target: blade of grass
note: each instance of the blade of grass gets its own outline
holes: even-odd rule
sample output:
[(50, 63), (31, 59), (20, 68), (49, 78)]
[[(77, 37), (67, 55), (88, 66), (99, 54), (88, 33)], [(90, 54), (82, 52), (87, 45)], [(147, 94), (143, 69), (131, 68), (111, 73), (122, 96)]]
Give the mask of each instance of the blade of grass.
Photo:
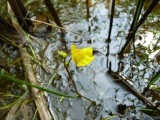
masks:
[(155, 111), (152, 109), (143, 108), (141, 109), (140, 110), (140, 111), (153, 112)]
[(149, 84), (149, 86), (153, 85), (155, 82), (159, 80), (160, 74), (160, 70), (157, 74), (156, 72), (156, 76), (155, 74), (154, 76)]
[(84, 37), (87, 37), (84, 35), (79, 34), (81, 33), (77, 33), (73, 31), (66, 29), (62, 27), (57, 26), (59, 25), (53, 24), (52, 24), (38, 20), (36, 20), (25, 18), (25, 19), (35, 22), (44, 24), (50, 26), (63, 30), (67, 32), (70, 32), (77, 35)]
[(160, 88), (156, 88), (154, 89), (160, 93)]
[[(15, 47), (20, 48), (18, 49), (22, 50), (22, 48), (14, 42), (13, 42), (6, 37), (1, 34), (0, 33), (0, 38), (1, 36), (2, 40), (9, 44), (13, 45)], [(41, 66), (42, 66), (38, 59), (37, 58), (35, 54), (32, 46), (30, 44), (29, 46), (31, 51), (33, 56), (32, 56), (29, 54), (28, 54), (31, 59), (36, 63)], [(30, 39), (30, 38), (29, 37), (29, 39)]]
[(133, 39), (133, 38), (135, 35), (140, 26), (142, 25), (147, 18), (149, 14), (150, 14), (157, 4), (158, 4), (159, 0), (153, 0), (150, 4), (149, 6), (143, 15), (137, 23), (132, 32), (129, 34), (128, 35), (126, 39), (128, 40), (126, 42), (119, 53), (119, 55), (123, 55), (123, 54), (129, 47)]
[(14, 97), (19, 97), (21, 96), (11, 94), (5, 93), (0, 93), (1, 96)]
[(13, 102), (10, 104), (6, 105), (2, 107), (0, 107), (0, 110), (2, 110), (10, 108), (14, 105), (18, 103), (18, 100), (19, 102), (22, 98), (23, 100), (24, 95), (25, 97), (28, 92), (25, 92), (21, 97), (17, 99)]
[(44, 0), (44, 2), (51, 14), (54, 21), (58, 26), (63, 28), (63, 26), (59, 17), (57, 13), (55, 8), (54, 7), (54, 6), (50, 0)]
[(41, 64), (37, 57), (36, 56), (33, 48), (30, 42), (30, 38), (28, 34), (22, 29), (21, 29), (24, 35), (25, 35), (26, 41), (29, 45), (29, 47), (33, 56), (34, 60), (37, 64), (41, 66)]
[(11, 75), (6, 73), (3, 69), (0, 69), (0, 77), (12, 82), (17, 83), (15, 84), (20, 84), (25, 85), (29, 87), (33, 87), (39, 89), (39, 90), (54, 94), (60, 96), (71, 98), (76, 98), (79, 96), (72, 96), (64, 94), (50, 90), (46, 88), (37, 86), (29, 83), (25, 81), (18, 79)]
[(140, 13), (141, 13), (144, 2), (144, 0), (139, 0), (136, 7), (137, 7), (135, 13), (131, 26), (129, 32), (131, 32), (133, 30), (137, 23), (139, 19)]
[(22, 43), (24, 44), (29, 43), (28, 46), (29, 44), (29, 49), (30, 49), (33, 56), (34, 60), (37, 64), (41, 65), (41, 64), (37, 58), (34, 52), (32, 45), (30, 43), (30, 37), (29, 36), (22, 28), (18, 23), (18, 22), (14, 16), (13, 12), (12, 14), (12, 9), (11, 11), (9, 4), (8, 6), (8, 10), (9, 8), (8, 12), (13, 25), (19, 35), (23, 42)]

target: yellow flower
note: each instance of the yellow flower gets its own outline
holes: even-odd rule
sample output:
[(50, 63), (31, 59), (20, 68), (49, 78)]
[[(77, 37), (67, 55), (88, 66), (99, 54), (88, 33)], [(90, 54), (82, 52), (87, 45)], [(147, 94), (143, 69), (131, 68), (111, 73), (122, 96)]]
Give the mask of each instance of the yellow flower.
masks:
[(85, 66), (91, 63), (94, 59), (93, 53), (93, 49), (90, 47), (79, 49), (76, 48), (76, 45), (71, 45), (71, 49), (72, 59), (78, 67)]
[(66, 58), (67, 56), (67, 54), (65, 52), (61, 51), (58, 50), (58, 53), (61, 57)]

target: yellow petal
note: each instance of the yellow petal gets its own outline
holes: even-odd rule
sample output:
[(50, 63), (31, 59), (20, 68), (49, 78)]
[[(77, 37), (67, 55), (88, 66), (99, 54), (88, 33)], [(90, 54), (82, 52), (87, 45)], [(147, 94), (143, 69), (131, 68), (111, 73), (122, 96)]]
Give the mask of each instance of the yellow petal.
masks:
[(71, 49), (72, 59), (75, 63), (75, 57), (76, 45), (71, 45)]
[(83, 53), (84, 51), (86, 55), (92, 57), (93, 55), (93, 49), (90, 47), (85, 48), (81, 49), (83, 50)]
[(93, 53), (93, 49), (90, 47), (79, 49), (76, 48), (76, 45), (71, 45), (71, 49), (72, 59), (78, 67), (83, 66), (85, 66), (91, 63), (94, 59)]
[(94, 59), (94, 57), (85, 56), (85, 58), (80, 60), (81, 61), (77, 62), (77, 66), (80, 67), (85, 66), (91, 63)]

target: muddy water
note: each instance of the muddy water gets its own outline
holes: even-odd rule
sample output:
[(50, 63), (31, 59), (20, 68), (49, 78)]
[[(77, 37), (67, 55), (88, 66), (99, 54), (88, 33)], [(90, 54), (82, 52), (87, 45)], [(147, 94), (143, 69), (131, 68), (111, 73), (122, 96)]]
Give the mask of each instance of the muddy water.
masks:
[[(49, 106), (55, 120), (64, 120), (62, 119), (70, 120), (88, 120), (104, 118), (109, 118), (118, 119), (121, 117), (132, 119), (135, 118), (139, 119), (140, 117), (149, 119), (153, 119), (137, 110), (145, 106), (135, 97), (131, 93), (126, 91), (121, 85), (117, 84), (113, 78), (107, 73), (108, 69), (107, 56), (106, 58), (107, 49), (107, 45), (106, 40), (108, 36), (109, 22), (110, 10), (109, 12), (110, 3), (106, 2), (107, 3), (96, 1), (90, 8), (90, 13), (91, 17), (86, 21), (85, 14), (85, 3), (80, 3), (75, 6), (77, 7), (70, 7), (70, 4), (66, 3), (62, 7), (60, 11), (60, 18), (66, 30), (68, 31), (65, 38), (67, 42), (67, 46), (69, 50), (72, 43), (76, 44), (79, 48), (91, 46), (95, 51), (98, 51), (94, 54), (95, 60), (91, 64), (85, 67), (77, 68), (73, 62), (70, 63), (69, 68), (72, 74), (77, 87), (79, 92), (83, 95), (94, 101), (96, 101), (97, 105), (92, 105), (91, 102), (83, 98), (71, 99), (65, 98), (61, 103), (60, 100), (62, 98), (52, 95), (48, 95)], [(112, 65), (112, 70), (117, 72), (118, 68), (118, 64), (119, 60), (117, 54), (121, 48), (124, 43), (124, 38), (127, 33), (131, 23), (133, 12), (135, 8), (135, 2), (130, 3), (129, 1), (120, 1), (122, 2), (117, 2), (115, 10), (116, 10), (114, 20), (110, 46), (110, 54), (108, 57), (108, 61), (111, 61)], [(68, 76), (62, 64), (60, 64), (59, 67), (58, 75), (61, 76), (61, 79), (55, 79), (50, 86), (50, 88), (55, 90), (62, 91), (66, 91), (68, 84)], [(47, 57), (49, 61), (53, 61), (51, 56), (56, 49), (62, 49), (61, 44), (55, 40), (54, 40), (54, 46), (50, 47), (50, 53), (47, 53)], [(126, 106), (126, 110), (124, 106), (124, 110), (128, 111), (126, 116), (120, 113), (119, 106), (122, 105)], [(67, 91), (68, 94), (74, 94), (74, 88), (70, 87)], [(127, 67), (131, 67), (128, 63), (126, 66), (123, 73), (131, 72)], [(147, 84), (143, 82), (141, 84), (142, 88)], [(130, 57), (127, 59), (123, 60), (127, 63), (130, 59)], [(52, 62), (49, 62), (49, 66), (51, 66)], [(60, 39), (55, 37), (51, 39)], [(67, 59), (70, 59), (70, 53)], [(124, 114), (126, 112), (120, 111)], [(135, 81), (134, 85), (137, 85)], [(138, 89), (138, 86), (134, 87)], [(56, 43), (57, 47), (55, 47)]]
[[(110, 13), (110, 1), (107, 0), (102, 2), (97, 0), (92, 2), (90, 9), (90, 17), (87, 21), (86, 17), (86, 13), (85, 2), (79, 2), (75, 5), (72, 5), (72, 3), (63, 1), (55, 1), (55, 6), (59, 14), (62, 23), (67, 32), (65, 37), (67, 49), (70, 51), (70, 47), (73, 43), (77, 45), (78, 48), (87, 47), (92, 47), (96, 51), (94, 55), (95, 59), (91, 64), (85, 67), (77, 67), (71, 60), (69, 67), (71, 73), (76, 84), (78, 91), (84, 96), (96, 102), (96, 105), (94, 105), (89, 101), (83, 98), (73, 98), (75, 99), (65, 98), (62, 102), (60, 97), (46, 93), (49, 108), (55, 120), (91, 120), (95, 119), (98, 120), (101, 118), (109, 118), (115, 120), (122, 118), (127, 119), (151, 119), (153, 118), (139, 111), (139, 109), (143, 108), (146, 106), (129, 92), (125, 90), (121, 84), (117, 84), (110, 74), (108, 74), (108, 64), (107, 60), (111, 62), (113, 71), (117, 71), (119, 59), (117, 54), (120, 50), (125, 42), (125, 37), (129, 30), (135, 8), (135, 2), (131, 2), (128, 0), (116, 1), (115, 13), (111, 37), (111, 41), (109, 51), (109, 56), (105, 56), (108, 52), (106, 40), (107, 40), (109, 27)], [(57, 28), (53, 28), (52, 33), (48, 34), (46, 38), (42, 40), (40, 44), (32, 42), (38, 57), (41, 61), (45, 69), (42, 69), (36, 65), (33, 66), (37, 74), (36, 75), (37, 79), (41, 82), (42, 85), (47, 86), (49, 82), (49, 88), (54, 90), (63, 92), (71, 95), (75, 95), (75, 91), (72, 85), (68, 89), (68, 76), (66, 71), (61, 60), (58, 60), (57, 50), (62, 50), (62, 45), (60, 41), (60, 32)], [(124, 69), (121, 73), (125, 76), (128, 77), (132, 74), (133, 79), (132, 83), (134, 87), (141, 91), (148, 84), (144, 80), (148, 79), (152, 76), (153, 72), (158, 70), (159, 66), (154, 63), (148, 63), (150, 67), (149, 66), (145, 72), (144, 69), (146, 68), (145, 64), (139, 66), (137, 70), (132, 71), (131, 67), (130, 62), (133, 58), (131, 52), (125, 59), (121, 60), (124, 64)], [(45, 13), (41, 14), (42, 10), (46, 11), (46, 8), (40, 3), (42, 2), (36, 3), (34, 2), (26, 5), (28, 7), (33, 4), (40, 5), (39, 9), (34, 9), (32, 5), (30, 9), (36, 12), (31, 14), (32, 19), (39, 18), (40, 15), (47, 17), (48, 13), (44, 14)], [(68, 53), (67, 62), (71, 57), (69, 51)], [(39, 17), (35, 16), (37, 11)], [(122, 109), (119, 109), (119, 106), (122, 106)], [(139, 68), (141, 72), (139, 76), (139, 74)]]

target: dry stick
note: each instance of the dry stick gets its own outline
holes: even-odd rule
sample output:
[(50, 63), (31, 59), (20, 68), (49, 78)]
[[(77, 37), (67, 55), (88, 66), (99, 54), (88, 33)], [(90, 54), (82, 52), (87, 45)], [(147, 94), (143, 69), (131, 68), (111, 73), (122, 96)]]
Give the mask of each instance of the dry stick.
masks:
[(44, 0), (44, 1), (50, 12), (53, 18), (53, 19), (58, 26), (63, 28), (63, 27), (57, 13), (55, 9), (50, 0)]
[(126, 39), (127, 39), (126, 43), (125, 44), (121, 50), (119, 54), (119, 55), (123, 55), (123, 54), (126, 50), (126, 48), (127, 50), (132, 41), (132, 39), (135, 35), (135, 34), (140, 26), (141, 26), (146, 19), (147, 17), (158, 3), (160, 1), (158, 0), (152, 0), (152, 1), (148, 8), (137, 24), (131, 33), (129, 33)]
[(28, 20), (25, 20), (24, 17), (30, 18), (28, 17), (30, 16), (26, 16), (27, 12), (21, 0), (8, 0), (9, 3), (14, 13), (17, 18), (18, 22), (22, 27), (25, 31), (29, 32), (29, 26), (34, 26), (32, 22)]
[(39, 20), (33, 20), (28, 18), (24, 18), (26, 19), (34, 22), (42, 23), (46, 25), (47, 25), (58, 28), (65, 31), (66, 32), (70, 32), (77, 35), (84, 37), (87, 37), (85, 36), (80, 34), (72, 31), (58, 26), (59, 25), (47, 23)]
[(16, 102), (17, 103), (13, 105), (10, 109), (5, 118), (5, 120), (16, 120), (17, 119), (16, 114), (19, 108), (22, 104), (22, 101), (26, 99), (27, 97), (28, 91), (23, 95), (22, 95), (20, 99)]
[(90, 5), (89, 4), (89, 0), (86, 0), (86, 15), (87, 21), (89, 19), (90, 15), (89, 9)]
[[(51, 120), (52, 118), (50, 112), (48, 111), (47, 104), (42, 92), (41, 93), (38, 89), (34, 88), (31, 88), (32, 92), (32, 94), (36, 99), (35, 98), (35, 103), (37, 107), (38, 112), (41, 120)], [(39, 85), (38, 84), (35, 77), (31, 62), (30, 57), (29, 58), (27, 50), (26, 48), (22, 48), (22, 50), (20, 50), (21, 55), (23, 59), (24, 71), (25, 69), (26, 77), (28, 78), (29, 82), (35, 85)]]
[[(40, 93), (39, 90), (35, 88), (31, 88), (32, 92), (32, 94), (35, 98), (36, 97), (35, 101), (38, 111), (39, 115), (41, 120), (51, 120), (52, 118), (50, 112), (48, 110), (46, 101), (41, 91)], [(25, 72), (26, 72), (26, 76), (31, 84), (38, 85), (38, 84), (35, 77), (31, 62), (31, 60), (26, 48), (23, 48), (21, 47), (24, 45), (20, 44), (18, 48), (22, 48), (22, 49), (19, 49), (21, 55), (23, 59), (23, 63)], [(8, 10), (11, 17), (12, 23), (15, 28), (17, 31), (17, 32), (23, 41), (27, 41), (25, 40), (27, 39), (24, 33), (18, 24), (16, 24), (16, 19), (13, 17), (11, 9), (8, 3)], [(38, 98), (37, 96), (38, 93)]]
[[(48, 8), (48, 9), (50, 12), (54, 21), (59, 27), (63, 28), (63, 26), (61, 22), (55, 9), (50, 0), (44, 0), (45, 3)], [(66, 42), (64, 38), (65, 36), (65, 31), (61, 29), (61, 39), (62, 37), (61, 42), (64, 43)]]
[(107, 59), (107, 69), (109, 65), (108, 62), (109, 64), (109, 51), (110, 53), (109, 49), (110, 51), (110, 46), (111, 45), (107, 44), (107, 51), (106, 55)]
[[(127, 82), (127, 79), (125, 79), (118, 74), (117, 72), (111, 72), (113, 71), (110, 72), (113, 77), (114, 78), (118, 81), (120, 81), (126, 88), (130, 90), (130, 92), (131, 92), (137, 97), (144, 103), (146, 103), (152, 107), (153, 108), (157, 107), (156, 106), (155, 104), (150, 101), (138, 91), (135, 89), (134, 89), (132, 85), (129, 85), (131, 84)], [(160, 110), (159, 108), (158, 110)]]
[(112, 0), (111, 11), (110, 23), (109, 30), (108, 38), (106, 42), (110, 43), (111, 40), (110, 39), (111, 34), (112, 30), (113, 23), (113, 19), (115, 6), (115, 0)]

